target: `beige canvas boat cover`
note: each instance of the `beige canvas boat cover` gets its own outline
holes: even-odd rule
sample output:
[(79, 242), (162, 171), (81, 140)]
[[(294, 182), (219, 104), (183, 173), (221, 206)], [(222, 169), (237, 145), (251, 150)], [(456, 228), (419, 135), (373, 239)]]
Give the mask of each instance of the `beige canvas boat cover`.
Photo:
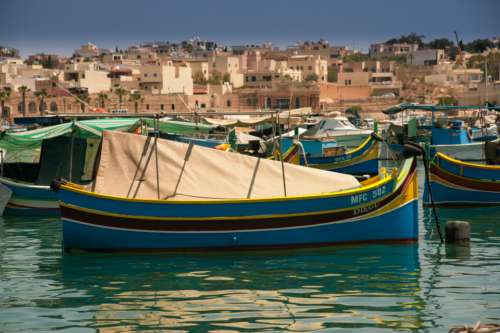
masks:
[[(98, 193), (121, 197), (145, 199), (158, 199), (157, 178), (159, 174), (159, 199), (186, 200), (205, 200), (281, 197), (284, 193), (281, 162), (264, 159), (193, 145), (166, 140), (157, 139), (157, 152), (155, 148), (155, 139), (133, 134), (105, 131), (103, 137), (101, 156), (96, 179), (91, 189)], [(288, 196), (292, 196), (324, 193), (359, 187), (359, 182), (352, 176), (289, 164), (285, 164), (286, 191)]]

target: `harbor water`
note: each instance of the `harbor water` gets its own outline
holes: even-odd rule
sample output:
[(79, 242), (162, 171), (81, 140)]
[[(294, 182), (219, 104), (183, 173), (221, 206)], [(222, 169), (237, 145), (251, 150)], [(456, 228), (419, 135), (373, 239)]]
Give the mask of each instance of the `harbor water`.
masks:
[[(30, 218), (8, 217), (0, 218), (0, 332), (164, 332), (287, 332), (390, 332), (394, 330), (420, 332), (447, 332), (451, 326), (477, 322), (500, 322), (500, 208), (438, 210), (442, 223), (450, 219), (471, 221), (472, 237), (470, 247), (440, 245), (429, 210), (420, 208), (420, 235), (418, 243), (353, 245), (300, 250), (206, 253), (63, 253), (61, 249), (61, 225), (57, 218)], [(420, 183), (424, 171), (420, 167)]]

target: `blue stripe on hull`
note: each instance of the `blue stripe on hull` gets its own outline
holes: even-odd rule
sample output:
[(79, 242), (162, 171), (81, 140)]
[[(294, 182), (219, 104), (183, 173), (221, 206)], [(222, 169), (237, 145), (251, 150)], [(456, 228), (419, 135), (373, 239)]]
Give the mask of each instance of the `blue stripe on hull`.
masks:
[(107, 250), (150, 250), (192, 248), (221, 248), (289, 246), (299, 246), (329, 244), (339, 244), (348, 242), (391, 241), (417, 239), (418, 235), (418, 210), (417, 201), (413, 200), (405, 205), (383, 215), (368, 219), (344, 223), (336, 223), (311, 227), (277, 230), (238, 232), (213, 232), (209, 233), (197, 232), (183, 232), (179, 233), (165, 232), (141, 232), (118, 229), (96, 227), (70, 221), (63, 218), (63, 225), (64, 247), (68, 249)]
[(357, 164), (351, 165), (341, 168), (335, 168), (328, 171), (333, 171), (337, 172), (357, 175), (368, 174), (373, 175), (378, 173), (378, 160), (376, 159), (372, 159), (374, 160), (365, 161)]
[(242, 202), (229, 204), (216, 202), (205, 205), (200, 210), (200, 205), (195, 203), (190, 203), (180, 204), (173, 201), (169, 204), (157, 203), (146, 203), (138, 201), (131, 201), (109, 200), (96, 197), (83, 195), (76, 192), (66, 191), (60, 192), (62, 202), (71, 204), (73, 203), (81, 207), (88, 209), (118, 214), (135, 216), (142, 214), (146, 216), (159, 217), (209, 217), (220, 216), (229, 217), (252, 216), (278, 214), (313, 213), (321, 211), (348, 208), (358, 204), (368, 203), (392, 192), (394, 187), (394, 182), (390, 182), (386, 184), (367, 192), (368, 201), (354, 203), (352, 198), (359, 197), (359, 195), (324, 198), (305, 199), (264, 202)]
[[(434, 203), (443, 205), (447, 204), (480, 205), (500, 205), (500, 193), (472, 190), (459, 189), (446, 186), (435, 182), (431, 182), (431, 187)], [(423, 199), (425, 204), (429, 204), (430, 202), (426, 185), (425, 187)]]
[[(9, 205), (5, 208), (4, 215), (23, 216), (60, 216), (60, 211), (57, 204), (58, 200), (57, 194), (49, 188), (40, 188), (24, 186), (23, 185), (10, 182), (2, 182), (2, 184), (9, 188), (12, 191), (11, 202), (21, 201), (24, 204), (20, 207), (13, 205)], [(52, 202), (54, 208), (46, 208), (30, 206), (29, 201), (38, 202)]]

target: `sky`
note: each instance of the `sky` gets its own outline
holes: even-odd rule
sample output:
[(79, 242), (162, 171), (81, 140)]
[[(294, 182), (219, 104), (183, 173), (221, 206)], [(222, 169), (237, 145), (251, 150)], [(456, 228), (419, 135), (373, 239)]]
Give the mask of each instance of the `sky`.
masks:
[(270, 42), (283, 48), (298, 41), (325, 39), (336, 45), (347, 45), (351, 48), (366, 50), (370, 43), (379, 42), (413, 32), (425, 35), (427, 40), (439, 37), (454, 39), (453, 31), (457, 31), (463, 42), (478, 38), (486, 38), (500, 35), (500, 0), (344, 0), (185, 0), (179, 1), (154, 0), (0, 0), (0, 44), (19, 48), (23, 57), (40, 51), (71, 55), (74, 49), (89, 41), (104, 48), (124, 47), (146, 41), (168, 40), (179, 41), (198, 36), (204, 39), (215, 40), (227, 45), (250, 44)]

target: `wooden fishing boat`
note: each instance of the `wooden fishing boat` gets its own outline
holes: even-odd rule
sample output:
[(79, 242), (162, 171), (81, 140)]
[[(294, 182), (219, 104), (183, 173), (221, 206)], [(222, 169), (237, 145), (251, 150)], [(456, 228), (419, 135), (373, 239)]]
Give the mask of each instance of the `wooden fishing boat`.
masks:
[(316, 156), (307, 157), (301, 156), (301, 164), (320, 169), (355, 175), (364, 175), (362, 174), (374, 175), (378, 173), (379, 167), (378, 163), (379, 153), (379, 143), (375, 136), (377, 134), (372, 134), (363, 142), (357, 148), (328, 156), (324, 156), (320, 157)]
[[(431, 189), (433, 202), (437, 206), (495, 206), (500, 205), (500, 166), (478, 164), (461, 161), (441, 153), (437, 153), (431, 161), (429, 171), (430, 175), (429, 184)], [(430, 197), (426, 187), (424, 193), (424, 204), (430, 204)]]
[(59, 177), (71, 178), (74, 182), (84, 184), (90, 182), (93, 177), (93, 168), (99, 145), (101, 132), (105, 129), (124, 130), (131, 130), (139, 125), (139, 119), (135, 118), (110, 119), (75, 121), (24, 132), (5, 134), (0, 141), (0, 149), (6, 153), (2, 165), (2, 174), (0, 178), (0, 184), (7, 188), (11, 194), (4, 211), (5, 215), (51, 216), (60, 214), (56, 195), (50, 188), (50, 184), (53, 179)]
[(65, 249), (102, 250), (131, 250), (247, 248), (310, 246), (356, 242), (413, 241), (418, 238), (417, 179), (415, 158), (405, 159), (398, 170), (387, 172), (383, 168), (379, 175), (360, 183), (353, 176), (264, 159), (165, 140), (131, 136), (131, 134), (105, 131), (103, 138), (99, 165), (94, 182), (86, 186), (60, 181), (52, 184), (59, 197)]
[(307, 166), (324, 170), (335, 171), (355, 175), (374, 175), (378, 173), (378, 167), (380, 140), (376, 134), (372, 132), (358, 147), (349, 150), (344, 146), (338, 146), (335, 140), (331, 141), (313, 140), (301, 139), (299, 141), (290, 137), (283, 138), (283, 146), (282, 151), (291, 150), (294, 146), (301, 149), (297, 152), (299, 157), (301, 165)]
[[(490, 105), (469, 106), (441, 105), (433, 105), (409, 103), (404, 103), (399, 105), (382, 111), (388, 115), (393, 115), (402, 114), (409, 110), (429, 111), (431, 115), (431, 124), (428, 126), (421, 125), (417, 132), (417, 122), (413, 122), (411, 127), (409, 120), (406, 125), (401, 127), (398, 133), (394, 133), (388, 132), (388, 137), (385, 138), (391, 148), (397, 152), (402, 146), (404, 142), (408, 140), (416, 142), (428, 142), (430, 145), (430, 150), (431, 154), (442, 153), (457, 159), (465, 161), (484, 161), (485, 157), (484, 153), (485, 141), (497, 140), (496, 125), (483, 126), (480, 128), (475, 127), (470, 123), (471, 117), (461, 117), (470, 121), (467, 123), (462, 119), (455, 117), (450, 117), (448, 113), (453, 112), (457, 113), (461, 111), (476, 110), (480, 109), (484, 112), (489, 111), (498, 111), (498, 106)], [(424, 137), (420, 136), (424, 133), (429, 133)], [(443, 117), (438, 117), (439, 113)], [(478, 120), (475, 117), (471, 119)]]

